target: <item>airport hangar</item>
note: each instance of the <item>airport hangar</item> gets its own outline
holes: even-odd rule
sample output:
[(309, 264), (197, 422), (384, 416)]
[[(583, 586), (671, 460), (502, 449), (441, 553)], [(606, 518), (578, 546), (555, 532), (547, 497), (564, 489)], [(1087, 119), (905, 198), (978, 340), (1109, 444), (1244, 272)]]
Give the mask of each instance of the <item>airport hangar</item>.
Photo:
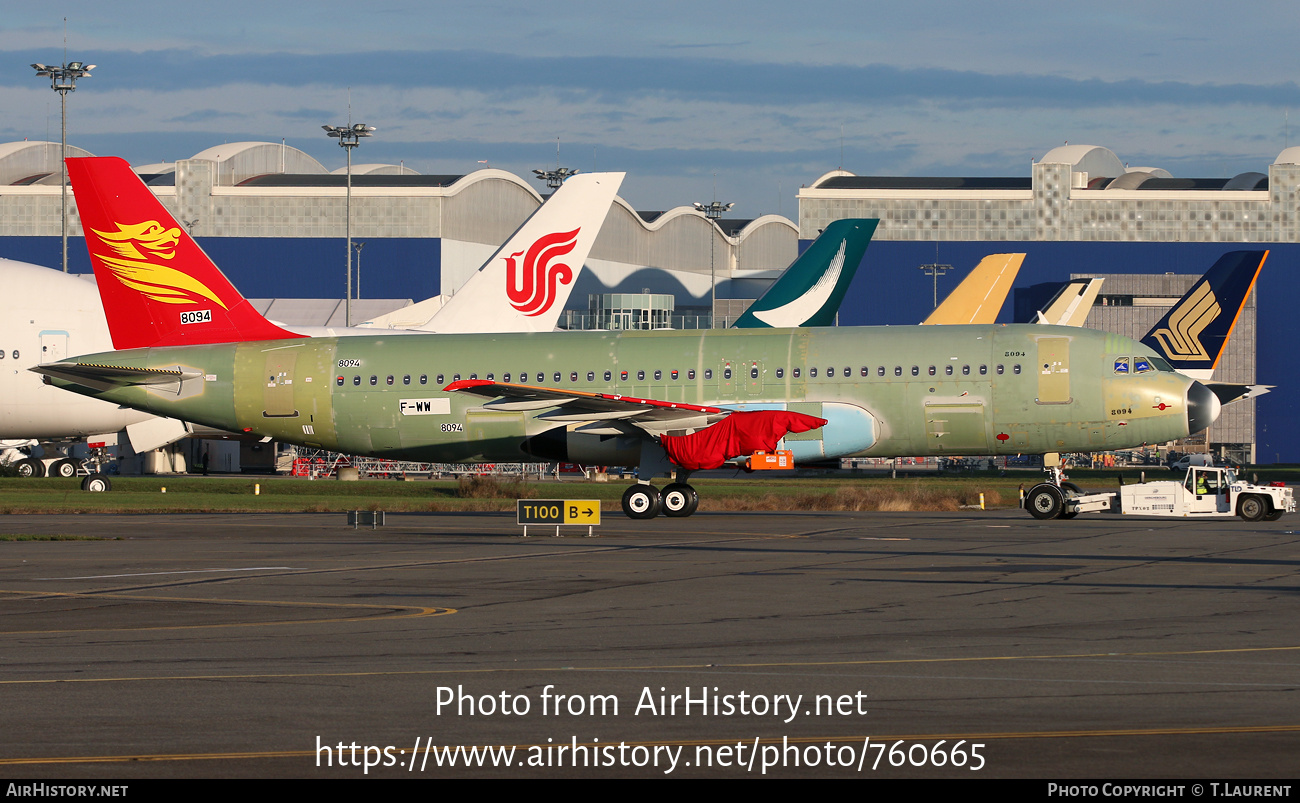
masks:
[[(710, 220), (691, 207), (641, 213), (617, 198), (568, 306), (605, 306), (601, 322), (578, 312), (560, 323), (576, 328), (609, 322), (608, 307), (624, 305), (634, 325), (661, 325), (665, 294), (680, 312), (669, 321), (674, 326), (708, 326), (710, 275), (719, 278), (718, 324), (738, 315), (831, 219), (878, 216), (882, 221), (867, 260), (842, 309), (841, 324), (913, 324), (931, 308), (931, 278), (916, 272), (916, 266), (943, 261), (956, 269), (939, 287), (945, 293), (984, 255), (1001, 251), (1029, 252), (1018, 283), (1063, 281), (1067, 275), (1135, 274), (1110, 278), (1101, 301), (1120, 303), (1090, 316), (1089, 325), (1139, 337), (1221, 252), (1250, 247), (1275, 248), (1260, 282), (1263, 289), (1286, 286), (1279, 263), (1290, 263), (1270, 236), (1296, 230), (1295, 187), (1300, 184), (1299, 149), (1286, 150), (1266, 175), (1248, 174), (1229, 180), (1175, 180), (1159, 169), (1128, 169), (1105, 147), (1068, 146), (1050, 151), (1025, 178), (878, 178), (834, 170), (799, 192), (800, 226), (773, 214), (750, 220)], [(135, 167), (231, 278), (269, 316), (289, 324), (342, 324), (345, 175), (284, 144), (247, 142), (212, 147), (187, 160)], [(423, 176), (396, 165), (353, 165), (352, 233), (361, 250), (352, 322), (458, 287), (545, 198), (526, 182), (505, 171), (487, 169), (460, 176)], [(53, 267), (59, 260), (58, 144), (21, 141), (0, 146), (0, 255)], [(1230, 406), (1206, 444), (1242, 460), (1300, 460), (1289, 404), (1267, 405), (1286, 391), (1280, 342), (1260, 345), (1273, 359), (1261, 376), (1280, 391), (1263, 398), (1260, 451), (1255, 450), (1255, 401)], [(1242, 382), (1255, 381), (1253, 296), (1215, 379)], [(69, 259), (72, 272), (90, 271), (75, 206), (71, 203)], [(91, 155), (73, 147), (69, 155)]]
[[(1140, 338), (1222, 253), (1251, 248), (1271, 251), (1214, 378), (1220, 381), (1276, 385), (1273, 393), (1228, 406), (1209, 434), (1209, 447), (1248, 462), (1300, 462), (1300, 419), (1295, 410), (1296, 366), (1292, 350), (1300, 340), (1300, 317), (1293, 308), (1300, 300), (1300, 147), (1285, 148), (1264, 173), (1252, 172), (1225, 179), (1177, 179), (1161, 168), (1127, 168), (1110, 149), (1090, 145), (1067, 145), (1049, 150), (1024, 177), (862, 177), (843, 170), (830, 171), (798, 192), (800, 241), (809, 240), (834, 219), (877, 216), (881, 221), (867, 255), (872, 269), (859, 274), (841, 309), (840, 324), (912, 324), (931, 307), (932, 278), (916, 268), (935, 263), (952, 265), (958, 278), (987, 253), (1022, 252), (1028, 254), (1018, 278), (1015, 311), (1004, 307), (1002, 320), (1022, 320), (1043, 296), (1030, 286), (1051, 281), (1057, 286), (1068, 277), (1108, 277), (1086, 325)], [(940, 279), (940, 296), (957, 281)]]

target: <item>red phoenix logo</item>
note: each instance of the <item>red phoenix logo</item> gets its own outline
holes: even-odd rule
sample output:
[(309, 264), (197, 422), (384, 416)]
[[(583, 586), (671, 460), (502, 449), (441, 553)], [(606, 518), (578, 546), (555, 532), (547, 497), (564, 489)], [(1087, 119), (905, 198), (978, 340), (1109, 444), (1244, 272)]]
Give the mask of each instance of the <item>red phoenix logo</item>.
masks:
[(554, 261), (575, 249), (579, 228), (569, 232), (556, 233), (540, 237), (527, 249), (504, 258), (507, 263), (506, 291), (512, 307), (530, 317), (539, 315), (547, 311), (555, 301), (557, 284), (570, 284), (573, 280), (573, 271), (568, 265)]

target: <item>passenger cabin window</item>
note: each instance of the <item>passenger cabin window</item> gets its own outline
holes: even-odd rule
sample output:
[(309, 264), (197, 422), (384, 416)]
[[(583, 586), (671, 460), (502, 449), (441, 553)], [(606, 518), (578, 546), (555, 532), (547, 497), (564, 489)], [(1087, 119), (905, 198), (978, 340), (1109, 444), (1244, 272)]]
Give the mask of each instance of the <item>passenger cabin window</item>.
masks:
[(376, 386), (378, 380), (377, 376), (373, 375), (370, 377), (369, 384), (372, 386)]
[(361, 378), (359, 375), (353, 377), (353, 382), (354, 386), (360, 386), (361, 382)]
[(508, 371), (507, 373), (503, 374), (503, 378), (502, 381), (508, 383), (509, 383), (511, 379), (511, 375)]
[(461, 380), (461, 374), (457, 373), (453, 375), (453, 382), (457, 382)]
[(779, 366), (776, 370), (776, 377), (781, 380), (784, 376), (784, 368)]
[(670, 376), (673, 381), (677, 381), (679, 377), (679, 372), (676, 370), (672, 370)]
[(606, 370), (603, 375), (603, 379), (607, 382), (611, 381), (612, 377), (612, 371)]
[(897, 378), (902, 376), (902, 366), (895, 366), (894, 370), (894, 374)]
[(403, 385), (411, 385), (411, 375), (403, 375)]
[(578, 380), (578, 374), (576, 371), (570, 373), (570, 381), (576, 383)]
[[(562, 380), (562, 375), (559, 371), (553, 373), (553, 381), (556, 383), (560, 383)], [(538, 381), (544, 381), (543, 379)]]
[(879, 366), (877, 369), (877, 377), (883, 377), (886, 375), (886, 371), (885, 366)]
[(911, 376), (919, 376), (919, 367), (914, 365), (915, 366), (911, 366)]
[(996, 366), (996, 372), (999, 376), (1004, 374), (1004, 367), (1001, 363)]
[(696, 376), (696, 373), (694, 369), (689, 369), (687, 375), (689, 380), (695, 380)]
[(485, 378), (489, 381), (494, 381), (495, 379), (494, 373), (488, 373)]
[(662, 379), (662, 370), (654, 370), (654, 381), (658, 381)]
[(945, 375), (949, 376), (953, 375), (954, 371), (954, 367), (950, 364), (945, 366)]
[(928, 376), (935, 376), (937, 372), (935, 366), (932, 365), (928, 367)]
[(815, 367), (809, 367), (809, 378), (816, 378), (818, 374), (818, 369)]
[(970, 365), (962, 365), (962, 375), (966, 376), (970, 374)]
[(798, 367), (794, 367), (792, 370), (792, 374), (793, 378), (800, 378), (801, 374), (801, 369)]
[(983, 364), (979, 366), (979, 371), (980, 375), (987, 375), (988, 370), (986, 365)]
[(1021, 374), (1021, 365), (1016, 363), (1013, 367), (1013, 373), (1017, 375)]
[(394, 376), (389, 374), (386, 378), (386, 384), (390, 386), (394, 384)]
[(588, 371), (586, 378), (589, 383), (595, 381), (595, 371)]
[(864, 366), (861, 369), (860, 373), (861, 377), (869, 377), (870, 373), (869, 368)]
[(644, 381), (645, 377), (645, 370), (638, 370), (637, 375), (637, 381)]
[(724, 367), (724, 379), (732, 379), (732, 370), (730, 366)]
[(343, 376), (338, 376), (336, 382), (337, 386), (343, 386), (345, 382), (345, 380)]
[(423, 374), (419, 376), (419, 385), (426, 385), (428, 379), (427, 375)]
[(704, 376), (705, 380), (711, 380), (713, 376), (712, 369), (705, 369)]
[(445, 384), (445, 378), (443, 374), (438, 374), (436, 377), (436, 383), (441, 386), (441, 385)]
[(628, 371), (621, 371), (620, 374), (620, 381), (627, 381), (629, 375)]
[(476, 372), (470, 374), (470, 380), (477, 380), (478, 376)]
[(759, 370), (756, 365), (751, 367), (750, 374), (751, 379), (757, 379), (759, 375)]

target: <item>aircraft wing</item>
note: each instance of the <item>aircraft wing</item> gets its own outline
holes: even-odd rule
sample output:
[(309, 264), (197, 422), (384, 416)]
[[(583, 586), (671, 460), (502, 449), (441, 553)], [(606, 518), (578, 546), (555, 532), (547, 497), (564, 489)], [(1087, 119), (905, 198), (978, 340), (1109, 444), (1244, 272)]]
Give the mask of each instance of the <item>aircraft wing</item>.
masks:
[(558, 422), (604, 422), (623, 431), (619, 424), (631, 425), (652, 435), (660, 435), (666, 432), (701, 429), (729, 415), (732, 411), (721, 408), (611, 394), (480, 380), (463, 380), (446, 385), (444, 391), (466, 393), (487, 398), (486, 410), (521, 411), (556, 408), (554, 412), (540, 416), (547, 420)]

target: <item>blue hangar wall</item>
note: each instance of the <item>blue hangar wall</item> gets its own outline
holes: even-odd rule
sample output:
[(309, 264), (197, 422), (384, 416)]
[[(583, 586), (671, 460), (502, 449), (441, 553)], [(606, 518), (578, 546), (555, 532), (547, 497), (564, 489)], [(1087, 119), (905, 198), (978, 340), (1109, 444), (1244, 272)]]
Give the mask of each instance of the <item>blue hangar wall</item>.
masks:
[[(339, 238), (196, 237), (198, 243), (246, 298), (343, 298), (346, 292), (346, 241)], [(362, 298), (408, 298), (418, 301), (441, 293), (441, 240), (437, 238), (354, 238), (354, 242), (365, 242), (360, 258)], [(61, 237), (0, 237), (0, 257), (57, 269), (61, 267)], [(69, 270), (73, 273), (91, 273), (84, 237), (68, 237)], [(354, 253), (354, 272), (357, 261)]]
[[(1300, 244), (1196, 243), (1106, 243), (1013, 241), (939, 242), (937, 252), (935, 242), (873, 241), (848, 291), (839, 318), (841, 325), (915, 325), (933, 308), (933, 280), (917, 266), (936, 262), (953, 265), (953, 270), (938, 280), (940, 301), (987, 254), (1021, 252), (1028, 254), (1015, 283), (1018, 288), (1049, 281), (1067, 281), (1071, 273), (1097, 275), (1112, 273), (1155, 274), (1169, 273), (1204, 274), (1223, 253), (1240, 250), (1270, 250), (1255, 287), (1258, 319), (1257, 382), (1277, 387), (1257, 400), (1257, 458), (1262, 462), (1300, 462), (1300, 411), (1296, 410), (1300, 383), (1294, 349), (1300, 344)], [(999, 321), (1012, 323), (1013, 305), (1009, 297)], [(800, 241), (801, 252), (809, 243)]]

